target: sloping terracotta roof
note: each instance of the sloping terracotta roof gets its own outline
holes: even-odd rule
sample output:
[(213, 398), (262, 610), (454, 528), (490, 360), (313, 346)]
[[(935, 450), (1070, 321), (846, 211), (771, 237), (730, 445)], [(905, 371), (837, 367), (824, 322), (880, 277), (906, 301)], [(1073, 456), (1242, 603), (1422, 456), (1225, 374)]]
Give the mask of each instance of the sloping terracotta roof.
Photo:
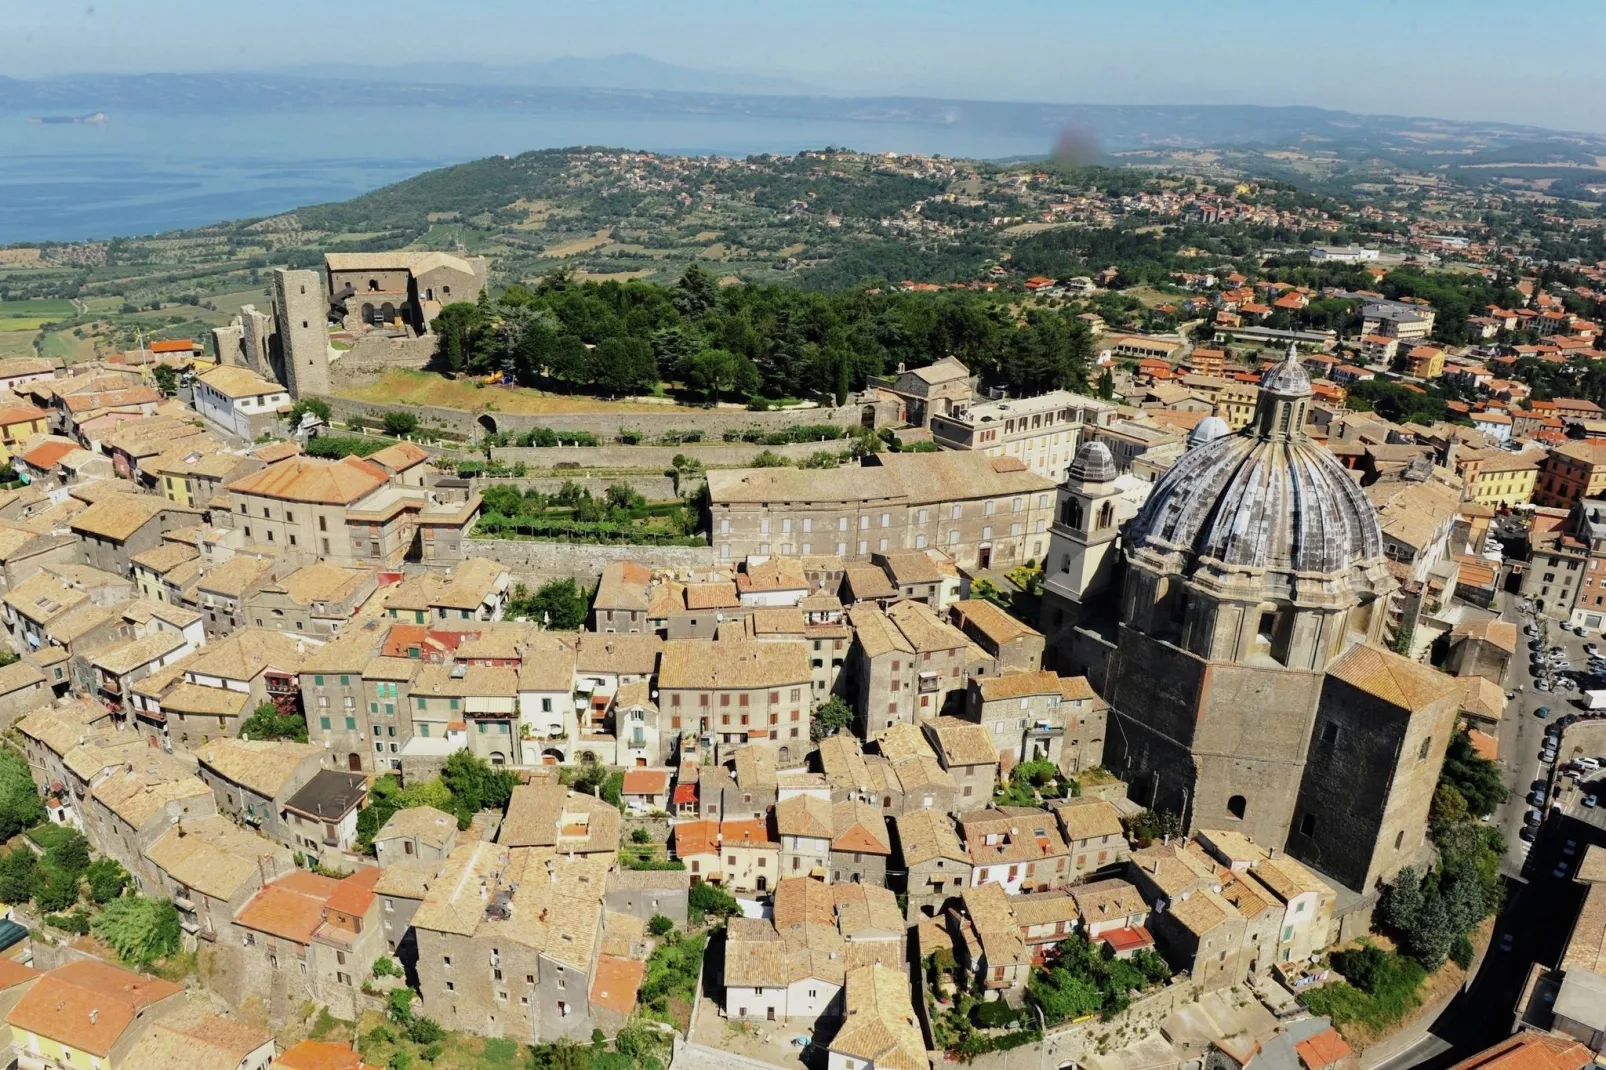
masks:
[(1369, 645), (1357, 645), (1329, 670), (1329, 674), (1372, 696), (1407, 710), (1416, 710), (1458, 691), (1453, 678), (1382, 648)]
[(226, 488), (229, 492), (257, 495), (284, 500), (326, 504), (351, 504), (387, 483), (390, 477), (384, 469), (363, 459), (352, 457), (331, 461), (303, 456), (295, 456), (278, 462), (229, 483)]
[(99, 960), (87, 959), (66, 964), (44, 975), (21, 999), (5, 1019), (13, 1028), (47, 1037), (66, 1046), (105, 1058), (144, 1008), (183, 991), (182, 986), (129, 971)]
[(628, 1016), (635, 1006), (636, 998), (646, 967), (646, 963), (605, 955), (599, 955), (590, 992), (590, 1001), (623, 1016)]

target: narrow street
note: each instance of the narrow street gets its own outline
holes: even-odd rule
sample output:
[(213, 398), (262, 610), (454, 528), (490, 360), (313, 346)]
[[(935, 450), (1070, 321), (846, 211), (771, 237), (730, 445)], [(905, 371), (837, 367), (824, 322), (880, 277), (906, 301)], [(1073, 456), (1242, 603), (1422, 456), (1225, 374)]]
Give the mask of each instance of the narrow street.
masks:
[[(1519, 644), (1508, 673), (1506, 688), (1522, 687), (1507, 704), (1498, 733), (1500, 758), (1507, 771), (1508, 800), (1491, 819), (1502, 831), (1507, 853), (1502, 868), (1507, 902), (1499, 915), (1491, 946), (1469, 989), (1448, 1007), (1421, 1042), (1377, 1070), (1442, 1070), (1511, 1034), (1517, 1003), (1533, 963), (1556, 964), (1584, 893), (1569, 875), (1589, 843), (1606, 845), (1606, 829), (1557, 811), (1550, 814), (1532, 845), (1520, 838), (1532, 786), (1549, 771), (1538, 761), (1547, 722), (1579, 709), (1580, 691), (1538, 691), (1529, 669), (1528, 636), (1520, 633), (1528, 622), (1518, 610), (1515, 596), (1500, 594), (1501, 616), (1519, 628)], [(1544, 629), (1545, 647), (1563, 646), (1574, 671), (1587, 668), (1586, 641), (1606, 645), (1600, 636), (1577, 637), (1551, 621)], [(1576, 841), (1575, 853), (1567, 859), (1569, 876), (1553, 876), (1567, 840)], [(1534, 711), (1545, 705), (1553, 711), (1545, 721), (1536, 717)], [(1501, 950), (1508, 935), (1511, 950)]]

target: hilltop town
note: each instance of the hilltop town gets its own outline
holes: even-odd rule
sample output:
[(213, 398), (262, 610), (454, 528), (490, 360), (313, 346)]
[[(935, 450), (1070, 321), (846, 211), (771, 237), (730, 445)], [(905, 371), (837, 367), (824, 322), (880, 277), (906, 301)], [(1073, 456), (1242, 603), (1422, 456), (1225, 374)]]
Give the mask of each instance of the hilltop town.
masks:
[[(1172, 247), (1146, 302), (1119, 299), (1131, 262), (1100, 267), (1049, 239), (962, 280), (920, 278), (809, 306), (688, 269), (672, 284), (597, 285), (454, 248), (328, 249), (313, 266), (267, 268), (264, 294), (189, 335), (1, 362), (0, 604), (9, 638), (0, 677), (7, 852), (1, 854), (0, 1019), (19, 1065), (89, 1069), (555, 1064), (921, 1070), (945, 1059), (1165, 1070), (1198, 1060), (1284, 1070), (1371, 1066), (1406, 1052), (1469, 976), (1518, 978), (1475, 987), (1481, 1065), (1586, 1066), (1602, 1047), (1600, 932), (1606, 841), (1596, 793), (1606, 618), (1606, 424), (1597, 372), (1602, 263), (1514, 254), (1502, 229), (1359, 211), (1393, 236), (1268, 186), (1173, 184), (1038, 199), (1046, 174), (999, 176), (1046, 236), (1100, 233), (1159, 218), (1299, 233), (1296, 259)], [(918, 338), (856, 303), (885, 298), (916, 323), (927, 299), (987, 299), (1003, 289), (1020, 314), (954, 318)], [(688, 177), (661, 161), (594, 155), (592, 170), (677, 199)], [(885, 227), (912, 240), (987, 210), (944, 193)], [(947, 191), (953, 162), (883, 159), (876, 172)], [(388, 385), (435, 377), (475, 403), (410, 406)], [(724, 162), (714, 187), (766, 164)], [(1528, 900), (1508, 898), (1501, 877), (1528, 877)], [(896, 363), (855, 359), (869, 336)], [(1456, 207), (1495, 220), (1481, 191)]]

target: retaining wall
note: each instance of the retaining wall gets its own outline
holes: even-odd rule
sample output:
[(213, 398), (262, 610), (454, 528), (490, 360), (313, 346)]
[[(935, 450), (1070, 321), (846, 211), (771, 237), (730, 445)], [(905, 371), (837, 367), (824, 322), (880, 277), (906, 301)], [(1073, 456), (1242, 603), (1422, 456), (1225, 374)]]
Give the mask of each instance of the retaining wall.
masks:
[[(374, 404), (335, 396), (326, 396), (338, 424), (353, 415), (380, 421), (384, 413), (400, 407), (415, 413), (426, 428), (448, 428), (466, 436), (477, 436), (481, 429), (480, 416), (488, 416), (495, 424), (495, 430), (520, 432), (538, 427), (571, 431), (586, 431), (612, 440), (623, 429), (640, 431), (649, 441), (675, 430), (700, 429), (708, 437), (718, 440), (725, 430), (741, 430), (752, 427), (776, 430), (805, 424), (828, 423), (844, 427), (860, 426), (868, 409), (877, 427), (897, 423), (896, 404), (886, 402), (761, 412), (738, 409), (707, 409), (694, 406), (666, 405), (663, 412), (599, 413), (514, 414), (488, 410), (481, 413), (435, 407)], [(497, 398), (496, 388), (485, 388), (486, 401), (493, 404)]]
[(517, 447), (496, 448), (491, 450), (492, 457), (510, 464), (522, 461), (534, 468), (550, 469), (560, 464), (577, 464), (584, 468), (632, 469), (652, 469), (661, 471), (670, 467), (676, 454), (699, 461), (707, 467), (748, 468), (765, 449), (787, 459), (802, 460), (821, 450), (836, 453), (849, 449), (850, 442), (844, 438), (816, 443), (794, 443), (772, 446), (753, 444), (689, 444), (677, 446)]
[(632, 561), (663, 569), (707, 569), (715, 565), (717, 561), (713, 547), (654, 546), (630, 544), (612, 545), (493, 539), (470, 539), (464, 541), (464, 557), (494, 560), (514, 570), (543, 577), (574, 577), (592, 580), (599, 579), (605, 566), (613, 562)]

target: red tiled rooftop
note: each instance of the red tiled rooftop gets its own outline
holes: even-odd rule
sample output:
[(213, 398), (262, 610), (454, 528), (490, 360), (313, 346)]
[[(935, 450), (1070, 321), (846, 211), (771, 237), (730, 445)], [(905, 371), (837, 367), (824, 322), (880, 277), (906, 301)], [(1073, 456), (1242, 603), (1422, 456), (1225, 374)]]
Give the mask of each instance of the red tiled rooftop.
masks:
[(1321, 1070), (1353, 1054), (1353, 1051), (1336, 1030), (1331, 1027), (1295, 1045), (1300, 1061), (1307, 1070)]
[(641, 769), (630, 769), (625, 772), (622, 789), (624, 795), (659, 795), (664, 793), (668, 787), (669, 773), (665, 770)]
[(1123, 927), (1103, 932), (1098, 938), (1108, 943), (1112, 950), (1118, 955), (1134, 952), (1142, 948), (1154, 946), (1154, 940), (1145, 927)]

